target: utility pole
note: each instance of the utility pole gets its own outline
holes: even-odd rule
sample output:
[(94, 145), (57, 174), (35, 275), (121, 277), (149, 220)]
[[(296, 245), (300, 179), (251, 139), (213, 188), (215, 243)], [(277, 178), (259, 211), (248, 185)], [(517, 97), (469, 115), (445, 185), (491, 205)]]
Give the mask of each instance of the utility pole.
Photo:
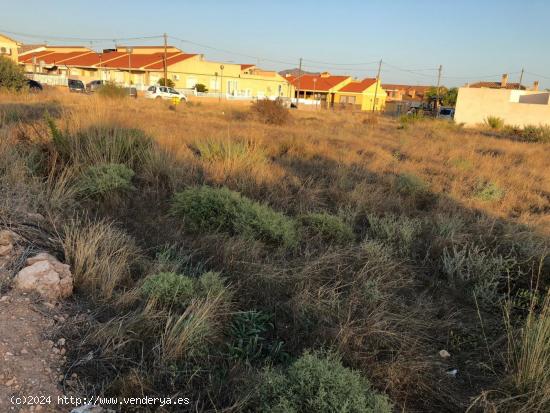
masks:
[(299, 65), (297, 83), (297, 91), (296, 108), (298, 108), (300, 95), (301, 76), (302, 74), (302, 58), (300, 58), (299, 61)]
[(127, 86), (131, 87), (132, 81), (132, 74), (131, 59), (131, 55), (133, 51), (133, 49), (131, 48), (127, 48), (128, 55), (129, 73), (129, 85)]
[(519, 89), (521, 89), (521, 85), (522, 83), (524, 72), (524, 68), (522, 68), (519, 81), (518, 88)]
[(375, 112), (376, 108), (376, 103), (378, 90), (379, 86), (381, 72), (382, 62), (383, 64), (382, 58), (379, 62), (378, 70), (376, 80), (376, 84), (374, 98), (372, 112)]
[(440, 85), (442, 70), (442, 65), (440, 65), (438, 69), (438, 74), (436, 90), (436, 99), (434, 107), (435, 112), (435, 116), (438, 117), (438, 112), (440, 93)]
[(167, 35), (165, 32), (163, 36), (164, 38), (164, 57), (163, 62), (164, 60), (164, 85), (166, 88), (167, 84), (167, 41)]

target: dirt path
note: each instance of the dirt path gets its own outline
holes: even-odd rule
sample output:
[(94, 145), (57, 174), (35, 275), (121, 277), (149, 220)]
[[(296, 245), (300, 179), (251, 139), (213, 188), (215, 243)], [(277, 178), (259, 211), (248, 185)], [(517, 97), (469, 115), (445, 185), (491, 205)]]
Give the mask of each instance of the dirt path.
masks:
[[(56, 343), (48, 339), (56, 324), (64, 320), (58, 316), (50, 316), (41, 304), (34, 302), (29, 295), (21, 294), (13, 290), (0, 297), (0, 412), (70, 412), (70, 407), (57, 406), (57, 398), (63, 394), (58, 385), (61, 373), (60, 367), (64, 356), (63, 339)], [(27, 398), (27, 405), (23, 402)]]

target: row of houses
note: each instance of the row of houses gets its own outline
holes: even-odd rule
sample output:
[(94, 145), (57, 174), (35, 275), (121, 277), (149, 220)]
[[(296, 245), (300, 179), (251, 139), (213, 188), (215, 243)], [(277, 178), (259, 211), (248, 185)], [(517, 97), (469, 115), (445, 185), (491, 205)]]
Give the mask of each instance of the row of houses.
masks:
[(78, 79), (86, 83), (95, 80), (104, 80), (127, 86), (131, 85), (142, 91), (151, 85), (158, 84), (164, 76), (165, 69), (169, 80), (173, 82), (176, 89), (190, 90), (196, 89), (199, 84), (211, 95), (234, 99), (289, 98), (301, 103), (314, 104), (325, 107), (341, 107), (365, 110), (382, 110), (385, 104), (386, 94), (378, 79), (357, 80), (349, 76), (334, 76), (327, 72), (318, 74), (305, 74), (297, 76), (282, 76), (275, 71), (265, 70), (253, 64), (240, 64), (210, 61), (201, 54), (187, 53), (173, 46), (118, 46), (100, 53), (82, 46), (22, 45), (7, 37), (0, 35), (0, 53), (11, 58), (23, 67), (24, 71), (37, 79), (54, 84), (63, 84), (68, 79)]

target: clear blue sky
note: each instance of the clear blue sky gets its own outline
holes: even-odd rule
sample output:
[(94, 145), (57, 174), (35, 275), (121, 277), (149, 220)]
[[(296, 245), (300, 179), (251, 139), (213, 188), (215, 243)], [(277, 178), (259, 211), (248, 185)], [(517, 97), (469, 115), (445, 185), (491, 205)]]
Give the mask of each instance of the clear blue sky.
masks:
[[(55, 40), (49, 36), (111, 39), (139, 36), (151, 36), (164, 33), (194, 42), (244, 54), (226, 53), (174, 40), (169, 42), (187, 51), (204, 53), (207, 58), (229, 61), (257, 63), (256, 55), (262, 67), (278, 70), (297, 66), (299, 57), (303, 57), (305, 70), (328, 70), (334, 73), (347, 73), (360, 77), (375, 76), (377, 64), (371, 63), (381, 58), (389, 64), (383, 66), (382, 77), (383, 82), (422, 84), (435, 84), (436, 73), (434, 68), (443, 64), (443, 84), (460, 85), (468, 81), (498, 79), (502, 73), (510, 72), (511, 81), (517, 81), (522, 67), (527, 71), (549, 78), (526, 74), (523, 82), (527, 84), (538, 78), (545, 87), (550, 87), (550, 0), (462, 0), (458, 1), (402, 0), (325, 1), (321, 0), (272, 1), (232, 0), (171, 1), (113, 0), (78, 1), (54, 0), (49, 2), (35, 0), (17, 1), (3, 0), (4, 5), (0, 22), (0, 32), (7, 31), (41, 35), (44, 39), (11, 35), (27, 44), (47, 39), (49, 43), (87, 44), (81, 41)], [(113, 47), (113, 41), (94, 42), (94, 48)], [(345, 63), (370, 63), (348, 66), (319, 64), (314, 62)], [(150, 40), (119, 43), (150, 44)], [(394, 67), (413, 71), (402, 71)]]

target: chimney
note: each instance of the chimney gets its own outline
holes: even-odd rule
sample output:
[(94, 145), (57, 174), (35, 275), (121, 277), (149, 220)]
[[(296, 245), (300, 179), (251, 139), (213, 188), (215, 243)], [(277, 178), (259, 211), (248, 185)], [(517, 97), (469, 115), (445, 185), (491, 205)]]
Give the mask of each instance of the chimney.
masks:
[(508, 74), (504, 74), (502, 75), (501, 84), (501, 88), (506, 88), (508, 79)]
[(327, 71), (323, 72), (320, 75), (320, 77), (325, 77), (323, 78), (329, 77), (332, 75)]
[(533, 83), (533, 84), (532, 90), (534, 91), (538, 91), (539, 85), (539, 81), (537, 80), (536, 79)]

